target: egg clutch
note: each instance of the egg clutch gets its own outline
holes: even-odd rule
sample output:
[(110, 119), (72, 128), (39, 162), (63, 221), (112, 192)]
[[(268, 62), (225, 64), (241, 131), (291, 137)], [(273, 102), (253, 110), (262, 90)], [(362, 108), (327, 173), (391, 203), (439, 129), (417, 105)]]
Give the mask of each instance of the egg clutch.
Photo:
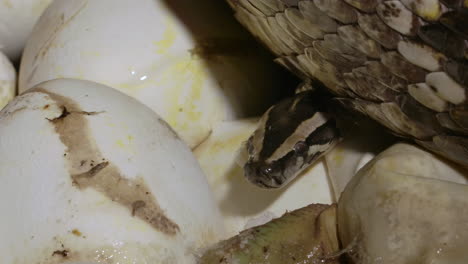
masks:
[[(11, 0), (0, 2), (0, 185), (2, 216), (0, 222), (0, 264), (112, 264), (179, 263), (183, 264), (246, 263), (326, 263), (330, 264), (413, 263), (467, 263), (468, 225), (468, 175), (466, 169), (428, 151), (397, 138), (376, 123), (362, 117), (351, 120), (346, 136), (322, 158), (302, 170), (299, 176), (278, 189), (260, 189), (245, 178), (246, 144), (257, 129), (272, 130), (271, 125), (262, 115), (283, 99), (293, 96), (300, 80), (273, 62), (273, 55), (239, 24), (227, 1), (133, 0)], [(268, 23), (255, 25), (262, 32), (272, 24), (274, 15), (263, 17), (261, 10), (288, 9), (276, 17), (296, 19), (302, 15), (286, 7), (297, 5), (309, 8), (310, 14), (322, 14), (312, 6), (326, 6), (331, 10), (374, 1), (350, 0), (318, 1), (242, 0), (238, 2), (245, 10), (237, 18)], [(468, 8), (462, 1), (401, 1), (382, 1), (400, 6), (413, 2), (438, 4)], [(300, 134), (297, 129), (289, 128), (292, 136)], [(274, 145), (260, 139), (256, 144)]]

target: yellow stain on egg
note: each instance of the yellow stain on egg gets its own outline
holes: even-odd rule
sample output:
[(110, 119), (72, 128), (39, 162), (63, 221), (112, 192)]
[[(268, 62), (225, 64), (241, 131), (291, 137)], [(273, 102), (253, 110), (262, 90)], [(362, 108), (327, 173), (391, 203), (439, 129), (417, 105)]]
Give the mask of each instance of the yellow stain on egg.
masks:
[[(240, 134), (227, 138), (223, 138), (223, 139), (218, 141), (214, 141), (210, 146), (209, 144), (208, 150), (210, 153), (215, 154), (219, 152), (234, 152), (236, 151), (242, 146), (243, 142), (247, 140), (250, 135), (250, 133), (238, 133)], [(250, 132), (252, 131), (248, 131), (246, 132)]]
[[(227, 181), (232, 182), (239, 181), (239, 180), (243, 181), (244, 173), (243, 168), (234, 163), (233, 163), (231, 167), (226, 171), (226, 175), (224, 176)], [(225, 184), (223, 179), (221, 178), (220, 177), (218, 184), (220, 183)]]
[(53, 0), (41, 0), (37, 1), (34, 1), (32, 7), (32, 12), (37, 15), (40, 15), (52, 1)]
[(54, 70), (57, 72), (62, 72), (63, 71), (63, 67), (60, 65), (56, 65), (58, 66), (55, 66)]
[(126, 145), (125, 144), (122, 140), (117, 140), (116, 143), (117, 146), (121, 148), (125, 148)]
[(155, 41), (153, 43), (156, 47), (156, 53), (159, 54), (165, 54), (169, 49), (175, 42), (176, 38), (176, 34), (175, 27), (174, 23), (170, 18), (166, 17), (163, 22), (165, 29), (161, 40)]
[(9, 1), (11, 0), (4, 0), (2, 1), (4, 6), (8, 8), (12, 8), (13, 6), (11, 2)]
[(129, 135), (128, 135), (123, 139), (119, 139), (115, 141), (115, 145), (119, 148), (127, 151), (133, 154), (134, 153), (133, 142), (133, 136)]
[(116, 124), (112, 122), (108, 122), (107, 125), (110, 127), (117, 127), (117, 124)]
[(86, 57), (100, 57), (101, 55), (101, 53), (97, 51), (82, 51), (81, 54), (81, 56)]
[(0, 110), (5, 106), (8, 104), (9, 101), (10, 100), (4, 97), (0, 97)]
[(0, 80), (0, 110), (10, 102), (14, 97), (15, 96), (13, 87), (9, 81), (6, 81)]
[(173, 127), (182, 129), (186, 129), (195, 122), (200, 120), (202, 114), (196, 103), (201, 100), (203, 87), (208, 75), (206, 71), (205, 67), (201, 61), (187, 54), (187, 55), (177, 59), (172, 65), (161, 74), (161, 84), (168, 87), (165, 90), (165, 97), (169, 106), (166, 121)]
[(341, 165), (343, 163), (344, 159), (344, 149), (343, 149), (339, 147), (335, 147), (335, 149), (333, 151), (333, 160), (337, 165)]
[[(205, 142), (196, 149), (195, 150), (195, 154), (206, 174), (209, 175), (212, 186), (216, 186), (226, 184), (226, 181), (235, 181), (242, 179), (243, 171), (236, 161), (239, 149), (241, 148), (244, 141), (247, 140), (252, 131), (249, 129), (241, 129), (240, 131), (236, 130), (232, 130), (232, 135), (225, 135), (218, 140), (210, 140)], [(199, 159), (203, 156), (203, 160)]]
[(74, 235), (77, 236), (82, 236), (82, 233), (78, 230), (80, 229), (74, 229), (70, 232)]
[(147, 79), (143, 81), (132, 81), (115, 85), (114, 86), (120, 90), (125, 92), (126, 94), (131, 96), (136, 97), (138, 92), (148, 87), (157, 87), (157, 82), (154, 81), (149, 79)]

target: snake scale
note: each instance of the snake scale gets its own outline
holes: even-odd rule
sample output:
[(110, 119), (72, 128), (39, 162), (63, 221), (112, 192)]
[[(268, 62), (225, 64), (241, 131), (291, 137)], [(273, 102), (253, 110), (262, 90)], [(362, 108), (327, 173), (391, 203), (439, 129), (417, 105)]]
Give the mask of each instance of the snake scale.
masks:
[[(468, 102), (467, 98), (468, 74), (468, 1), (464, 0), (250, 0), (227, 0), (235, 12), (236, 18), (259, 40), (276, 55), (275, 61), (305, 80), (311, 80), (325, 86), (334, 95), (334, 100), (347, 108), (361, 113), (377, 121), (399, 137), (408, 139), (463, 166), (468, 167)], [(284, 181), (276, 177), (266, 186), (264, 182), (255, 182), (262, 187), (278, 187)], [(274, 166), (265, 166), (257, 172), (267, 174), (274, 171)], [(246, 173), (249, 179), (248, 167)]]

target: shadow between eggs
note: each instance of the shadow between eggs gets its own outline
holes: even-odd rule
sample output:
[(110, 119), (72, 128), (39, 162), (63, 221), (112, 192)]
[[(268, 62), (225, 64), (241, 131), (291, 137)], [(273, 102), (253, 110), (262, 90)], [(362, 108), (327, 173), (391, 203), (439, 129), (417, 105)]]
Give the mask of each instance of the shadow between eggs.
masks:
[[(196, 44), (195, 48), (189, 51), (194, 60), (201, 59), (205, 64), (218, 83), (229, 104), (233, 106), (238, 118), (252, 117), (260, 115), (273, 104), (286, 95), (293, 93), (298, 81), (294, 76), (282, 67), (273, 62), (274, 56), (264, 47), (245, 29), (236, 20), (233, 12), (225, 1), (200, 0), (195, 2), (191, 0), (162, 0), (165, 4), (183, 24), (192, 37)], [(242, 76), (243, 80), (233, 80), (232, 76)]]

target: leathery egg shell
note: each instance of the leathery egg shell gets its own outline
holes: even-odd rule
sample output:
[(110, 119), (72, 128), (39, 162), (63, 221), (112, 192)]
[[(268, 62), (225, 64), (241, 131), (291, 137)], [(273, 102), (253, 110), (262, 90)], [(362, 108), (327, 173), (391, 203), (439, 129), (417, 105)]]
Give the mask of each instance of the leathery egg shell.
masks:
[(423, 149), (406, 143), (398, 143), (383, 151), (358, 171), (345, 188), (338, 204), (337, 216), (339, 236), (343, 247), (352, 248), (348, 253), (352, 258), (352, 263), (383, 263), (419, 263), (423, 264), (436, 263), (466, 263), (468, 256), (466, 249), (468, 242), (468, 180), (466, 169), (458, 167)]
[(26, 42), (28, 36), (31, 32), (35, 23), (44, 10), (52, 0), (5, 0), (0, 2), (0, 51), (3, 51), (10, 59), (15, 60), (19, 59), (20, 56)]
[(241, 162), (238, 161), (242, 145), (257, 127), (258, 119), (244, 119), (240, 120), (221, 122), (215, 126), (209, 138), (196, 148), (194, 152), (208, 180), (219, 208), (224, 220), (228, 236), (234, 236), (244, 229), (262, 224), (282, 215), (287, 211), (295, 210), (313, 203), (332, 203), (332, 197), (328, 183), (324, 162), (318, 162), (289, 184), (283, 188), (266, 190), (253, 185), (244, 178)]
[(13, 65), (5, 55), (0, 51), (0, 110), (15, 96), (16, 88), (16, 72)]
[(0, 112), (0, 184), (2, 219), (0, 232), (5, 239), (0, 240), (0, 263), (28, 264), (33, 263), (118, 263), (122, 264), (139, 263), (194, 263), (197, 250), (213, 243), (223, 234), (223, 224), (202, 171), (189, 149), (162, 119), (150, 109), (133, 99), (114, 89), (93, 82), (68, 79), (58, 79), (43, 83), (17, 97)]
[(277, 77), (279, 70), (255, 43), (235, 20), (226, 4), (221, 1), (201, 0), (196, 2), (185, 0), (140, 0), (136, 2), (127, 0), (75, 1), (59, 0), (53, 2), (39, 20), (30, 37), (23, 56), (20, 71), (19, 90), (23, 91), (43, 81), (64, 77), (90, 80), (113, 87), (139, 100), (163, 117), (192, 148), (208, 136), (214, 124), (220, 121), (259, 114), (271, 104), (280, 82)]

